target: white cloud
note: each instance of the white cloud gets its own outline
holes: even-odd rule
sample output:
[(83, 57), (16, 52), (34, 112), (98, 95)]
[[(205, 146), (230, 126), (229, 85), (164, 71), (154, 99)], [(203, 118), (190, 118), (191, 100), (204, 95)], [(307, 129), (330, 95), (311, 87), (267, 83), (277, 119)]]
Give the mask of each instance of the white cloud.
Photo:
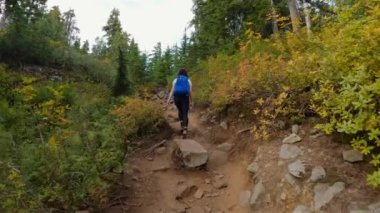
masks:
[(125, 30), (134, 37), (141, 50), (151, 51), (154, 45), (160, 41), (163, 47), (170, 46), (181, 40), (185, 29), (188, 25), (193, 16), (191, 9), (193, 0), (105, 0), (48, 0), (48, 8), (57, 5), (62, 12), (66, 11), (70, 9), (74, 9), (77, 19), (77, 24), (80, 29), (80, 37), (84, 40), (89, 40), (92, 45), (96, 37), (104, 35), (102, 28), (106, 23), (112, 9), (116, 8), (120, 10), (120, 17), (123, 28)]

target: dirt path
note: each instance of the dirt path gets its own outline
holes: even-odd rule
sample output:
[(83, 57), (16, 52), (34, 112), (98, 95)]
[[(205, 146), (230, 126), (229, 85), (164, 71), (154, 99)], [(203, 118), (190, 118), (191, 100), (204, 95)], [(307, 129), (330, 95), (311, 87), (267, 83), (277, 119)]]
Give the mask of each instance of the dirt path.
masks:
[[(147, 213), (192, 212), (196, 213), (209, 212), (249, 212), (249, 208), (246, 206), (239, 205), (239, 193), (246, 189), (249, 177), (246, 171), (246, 164), (232, 160), (218, 159), (217, 155), (213, 164), (206, 169), (180, 169), (175, 166), (171, 158), (171, 153), (174, 148), (174, 144), (173, 140), (180, 138), (179, 132), (180, 132), (179, 122), (174, 118), (177, 118), (175, 109), (171, 109), (166, 112), (166, 118), (174, 133), (165, 145), (167, 150), (161, 154), (155, 153), (151, 156), (147, 158), (140, 154), (136, 157), (129, 160), (125, 177), (123, 181), (125, 185), (130, 185), (132, 190), (129, 190), (129, 195), (124, 207), (120, 206), (113, 207), (109, 212), (122, 212), (123, 208), (129, 212), (138, 213)], [(201, 124), (198, 112), (190, 112), (189, 117), (189, 133), (188, 138), (196, 140), (200, 143), (207, 149), (209, 153), (213, 153), (216, 149), (216, 145), (211, 142), (216, 139), (209, 135), (210, 127)], [(176, 195), (177, 186), (179, 182), (183, 182), (192, 183), (204, 192), (203, 198), (197, 199), (191, 194), (183, 199), (177, 200)], [(208, 182), (216, 176), (221, 177), (229, 184), (226, 188), (221, 189), (217, 189)], [(217, 138), (218, 141), (230, 139), (229, 138)]]
[[(365, 176), (370, 169), (366, 162), (351, 163), (345, 162), (342, 157), (342, 152), (352, 148), (348, 145), (334, 142), (332, 137), (321, 134), (313, 135), (312, 130), (312, 125), (306, 123), (300, 127), (299, 135), (303, 140), (293, 145), (283, 144), (282, 140), (291, 133), (289, 129), (277, 132), (272, 140), (263, 142), (253, 141), (249, 132), (236, 138), (236, 132), (241, 129), (232, 126), (225, 130), (219, 125), (207, 125), (200, 122), (200, 112), (190, 112), (189, 138), (201, 143), (207, 150), (209, 154), (207, 169), (186, 169), (178, 168), (174, 165), (171, 154), (175, 147), (174, 140), (180, 138), (180, 128), (175, 109), (166, 110), (166, 118), (174, 133), (164, 136), (168, 139), (160, 153), (155, 152), (150, 156), (146, 157), (143, 152), (138, 152), (127, 161), (122, 184), (129, 188), (118, 192), (120, 198), (113, 207), (105, 210), (105, 212), (160, 213), (230, 213), (266, 212), (270, 213), (287, 212), (309, 213), (322, 200), (322, 206), (312, 212), (376, 212), (378, 211), (366, 211), (374, 206), (380, 211), (380, 191), (369, 187), (366, 183)], [(194, 185), (204, 193), (200, 199), (195, 197), (193, 192), (182, 199), (176, 199), (178, 184), (183, 183)], [(299, 159), (305, 167), (302, 178), (291, 177), (288, 166)], [(322, 166), (326, 171), (325, 177), (315, 183), (310, 181), (312, 170), (317, 166)], [(291, 146), (292, 150), (297, 152), (296, 156), (288, 158), (281, 157), (282, 149)], [(217, 145), (226, 142), (233, 145), (232, 151), (222, 151)], [(223, 180), (228, 186), (220, 189), (214, 185), (217, 179)], [(251, 164), (256, 164), (255, 172), (249, 173), (246, 168)], [(333, 185), (337, 185), (344, 184), (342, 190), (330, 189)], [(252, 208), (248, 205), (248, 200), (257, 197), (257, 202), (252, 203)], [(332, 196), (331, 191), (337, 191)], [(260, 184), (264, 189), (260, 191)], [(150, 143), (159, 143), (159, 140)]]

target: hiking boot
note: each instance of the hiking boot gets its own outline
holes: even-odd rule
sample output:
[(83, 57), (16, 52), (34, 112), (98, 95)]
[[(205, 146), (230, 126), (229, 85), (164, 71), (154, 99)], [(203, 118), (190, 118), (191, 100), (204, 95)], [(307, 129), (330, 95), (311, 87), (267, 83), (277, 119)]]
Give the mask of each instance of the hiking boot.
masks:
[(187, 128), (185, 128), (182, 130), (182, 134), (184, 140), (187, 136)]

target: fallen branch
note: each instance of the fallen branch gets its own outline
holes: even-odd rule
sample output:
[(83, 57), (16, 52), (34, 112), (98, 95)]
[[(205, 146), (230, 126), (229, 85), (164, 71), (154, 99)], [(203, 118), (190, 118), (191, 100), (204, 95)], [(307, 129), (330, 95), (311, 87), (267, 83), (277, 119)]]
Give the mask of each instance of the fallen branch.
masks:
[(253, 129), (253, 127), (249, 127), (251, 128), (247, 128), (239, 131), (235, 134), (239, 135), (248, 131), (254, 130)]
[(166, 143), (167, 140), (165, 139), (159, 143), (156, 144), (149, 148), (146, 152), (144, 156), (145, 158), (151, 154), (155, 149), (161, 146), (165, 143)]

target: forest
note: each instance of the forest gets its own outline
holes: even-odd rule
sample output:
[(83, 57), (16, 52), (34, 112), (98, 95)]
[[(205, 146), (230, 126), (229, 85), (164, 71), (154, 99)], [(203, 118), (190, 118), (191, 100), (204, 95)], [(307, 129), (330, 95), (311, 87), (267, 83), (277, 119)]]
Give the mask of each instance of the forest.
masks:
[(380, 185), (380, 0), (193, 0), (193, 18), (190, 24), (195, 30), (189, 34), (184, 32), (181, 42), (165, 48), (158, 42), (151, 53), (142, 52), (132, 35), (122, 28), (119, 9), (113, 9), (102, 29), (104, 34), (99, 36), (91, 48), (89, 42), (80, 40), (75, 10), (61, 11), (59, 7), (47, 8), (47, 0), (0, 0), (0, 212), (45, 212), (53, 210), (73, 211), (89, 207), (100, 210), (108, 201), (108, 194), (123, 169), (123, 162), (139, 145), (140, 139), (156, 133), (166, 126), (163, 107), (151, 99), (159, 89), (167, 90), (180, 68), (188, 68), (194, 87), (196, 107), (204, 107), (212, 114), (237, 118), (244, 112), (246, 121), (253, 124), (253, 136), (255, 140), (268, 140), (275, 130), (276, 121), (280, 119), (292, 123), (301, 123), (309, 117), (318, 117), (320, 122), (316, 127), (327, 134), (341, 135), (344, 143), (348, 143), (367, 157), (372, 171), (365, 177), (369, 185), (375, 188)]

